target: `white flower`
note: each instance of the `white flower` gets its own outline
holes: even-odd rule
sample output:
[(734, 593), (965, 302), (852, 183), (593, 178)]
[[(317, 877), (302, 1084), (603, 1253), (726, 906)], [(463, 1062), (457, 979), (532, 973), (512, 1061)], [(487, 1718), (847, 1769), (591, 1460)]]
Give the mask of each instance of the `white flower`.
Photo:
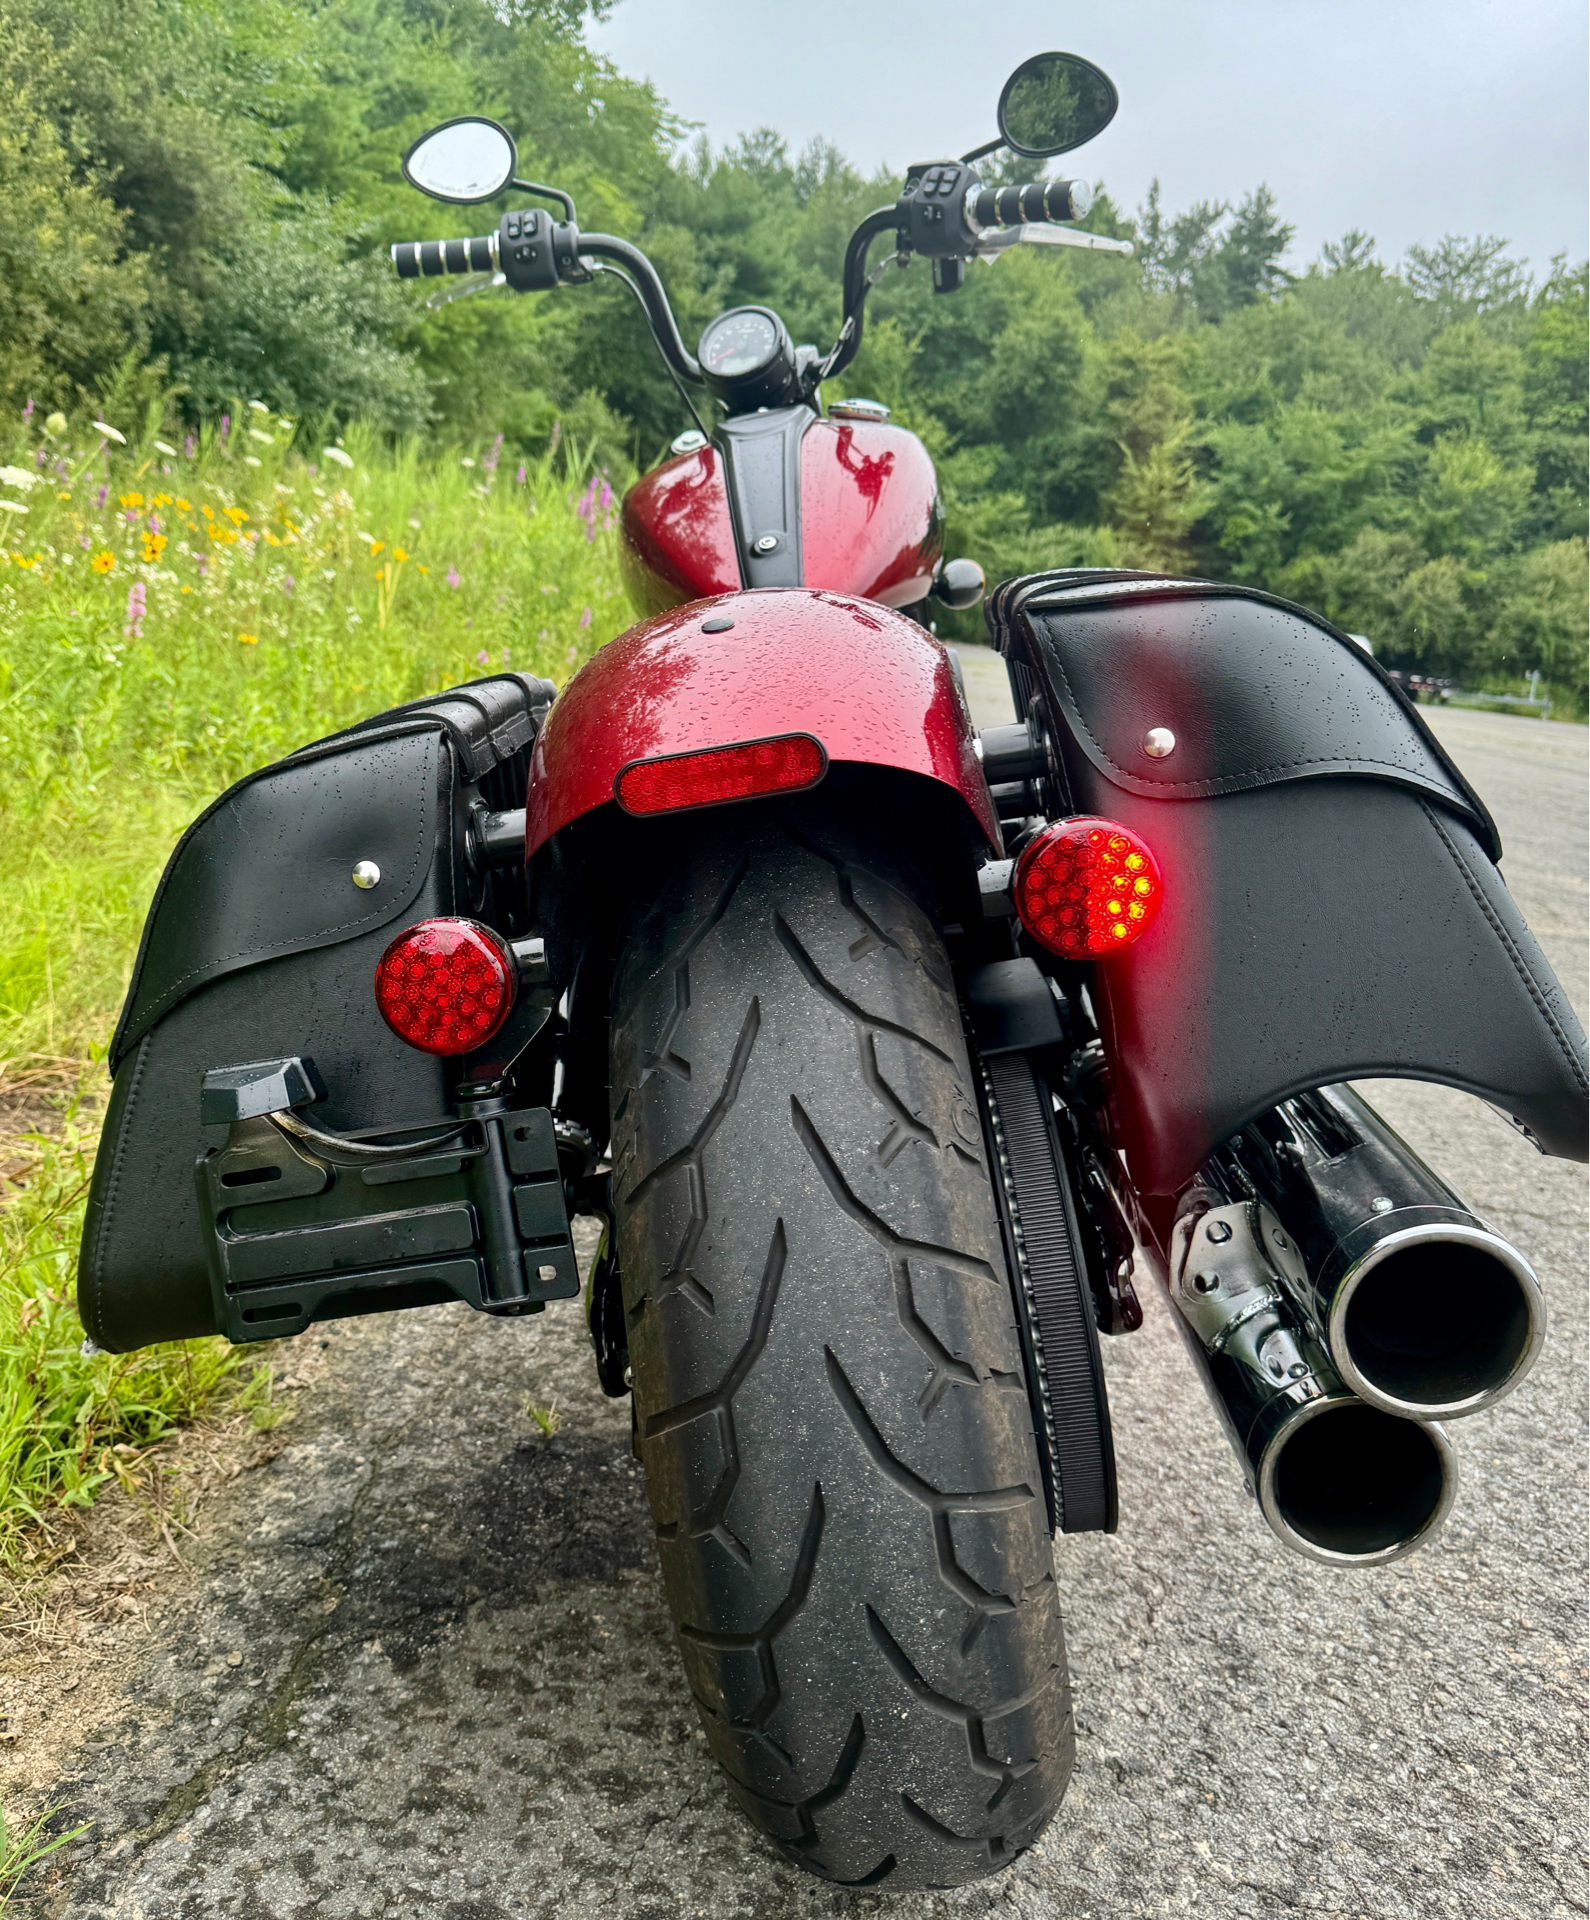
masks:
[(289, 432), (293, 431), (296, 423), (289, 419), (283, 418), (278, 421), (278, 426), (281, 430)]
[(101, 420), (96, 420), (93, 424), (96, 432), (119, 445), (126, 445), (125, 435)]
[(471, 469), (476, 466), (476, 462), (473, 457), (465, 456), (461, 458), (460, 465), (467, 469)]
[(274, 446), (275, 442), (272, 435), (257, 428), (248, 428), (249, 437), (262, 444), (269, 446)]
[(375, 540), (375, 536), (371, 533), (363, 531), (358, 531), (357, 536), (368, 544), (373, 544)]
[(248, 405), (251, 410), (264, 414), (269, 414), (271, 410), (266, 404), (255, 400), (251, 400)]
[(411, 518), (407, 523), (411, 530), (418, 532), (422, 530), (422, 523), (419, 519)]
[(176, 449), (163, 441), (156, 439), (151, 443), (158, 452), (168, 457), (176, 457)]
[(323, 452), (323, 457), (351, 470), (355, 464), (353, 458), (340, 448), (334, 447), (324, 447)]
[(245, 455), (243, 458), (243, 464), (254, 468), (258, 468), (262, 465), (260, 461), (256, 456)]
[(20, 488), (24, 490), (30, 489), (38, 483), (37, 475), (31, 471), (8, 465), (0, 468), (0, 483)]
[(26, 514), (29, 510), (27, 506), (18, 502), (7, 499), (0, 501), (0, 509), (15, 514)]

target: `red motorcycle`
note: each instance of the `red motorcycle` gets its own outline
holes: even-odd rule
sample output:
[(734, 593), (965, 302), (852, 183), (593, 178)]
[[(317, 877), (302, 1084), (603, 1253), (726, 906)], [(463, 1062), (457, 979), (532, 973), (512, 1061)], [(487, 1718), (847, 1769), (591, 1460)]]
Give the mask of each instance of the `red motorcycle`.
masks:
[(1065, 1790), (1074, 1743), (1051, 1536), (1116, 1526), (1115, 1471), (1099, 1340), (1139, 1325), (1135, 1272), (1164, 1284), (1261, 1513), (1285, 1545), (1334, 1566), (1377, 1565), (1432, 1536), (1454, 1497), (1453, 1457), (1438, 1420), (1487, 1408), (1524, 1376), (1544, 1335), (1533, 1271), (1342, 1083), (1364, 1075), (1432, 1078), (1493, 1100), (1552, 1153), (1586, 1157), (1584, 1036), (1497, 872), (1498, 836), (1483, 804), (1376, 661), (1323, 619), (1255, 590), (1125, 571), (1062, 570), (1003, 583), (986, 611), (1020, 718), (979, 735), (930, 610), (978, 602), (980, 571), (942, 556), (942, 515), (928, 453), (873, 403), (819, 401), (860, 345), (866, 292), (884, 268), (922, 256), (947, 295), (973, 260), (1025, 242), (1124, 248), (1063, 225), (1088, 210), (1081, 182), (985, 186), (976, 162), (1001, 144), (1038, 158), (1070, 151), (1108, 123), (1116, 91), (1087, 61), (1051, 53), (1011, 77), (990, 147), (917, 168), (848, 243), (838, 339), (820, 354), (759, 305), (720, 314), (689, 354), (652, 265), (625, 240), (579, 230), (568, 194), (519, 180), (509, 134), (477, 117), (436, 128), (404, 160), (412, 184), (454, 203), (528, 196), (486, 236), (395, 247), (401, 275), (479, 274), (523, 292), (625, 277), (698, 424), (623, 502), (623, 564), (642, 619), (566, 687), (505, 673), (378, 716), (241, 781), (187, 832), (160, 883), (111, 1055), (114, 1085), (83, 1243), (79, 1300), (92, 1339), (110, 1350), (217, 1330), (236, 1342), (282, 1337), (334, 1316), (450, 1301), (509, 1317), (579, 1294), (569, 1216), (604, 1223), (584, 1295), (600, 1384), (632, 1405), (679, 1649), (710, 1745), (747, 1815), (794, 1863), (844, 1885), (946, 1886), (1001, 1868), (1035, 1840)]

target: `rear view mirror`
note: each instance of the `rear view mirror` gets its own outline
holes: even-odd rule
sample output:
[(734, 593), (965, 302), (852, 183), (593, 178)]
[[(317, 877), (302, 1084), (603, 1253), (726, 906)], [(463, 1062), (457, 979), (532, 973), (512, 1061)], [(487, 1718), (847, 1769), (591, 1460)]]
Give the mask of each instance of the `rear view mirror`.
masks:
[(401, 169), (409, 183), (434, 198), (458, 204), (473, 204), (493, 199), (510, 184), (518, 166), (515, 142), (503, 126), (485, 117), (468, 116), (444, 123), (423, 135), (404, 155)]
[(1118, 93), (1107, 75), (1089, 61), (1068, 53), (1052, 52), (1035, 55), (1017, 68), (1003, 88), (998, 107), (998, 124), (1005, 144), (1022, 157), (1048, 157), (1067, 152), (1095, 138), (1109, 123), (1118, 109)]

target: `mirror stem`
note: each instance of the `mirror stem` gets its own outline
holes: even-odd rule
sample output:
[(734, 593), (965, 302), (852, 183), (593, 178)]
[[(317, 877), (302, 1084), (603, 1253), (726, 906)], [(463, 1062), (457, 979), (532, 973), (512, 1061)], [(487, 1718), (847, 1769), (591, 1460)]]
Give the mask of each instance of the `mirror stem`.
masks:
[(1003, 138), (997, 138), (961, 156), (961, 164), (968, 165), (1002, 149), (1006, 144)]
[(575, 202), (568, 193), (560, 189), (531, 182), (515, 177), (508, 183), (513, 189), (553, 200), (562, 206), (567, 221), (571, 224), (576, 224)]

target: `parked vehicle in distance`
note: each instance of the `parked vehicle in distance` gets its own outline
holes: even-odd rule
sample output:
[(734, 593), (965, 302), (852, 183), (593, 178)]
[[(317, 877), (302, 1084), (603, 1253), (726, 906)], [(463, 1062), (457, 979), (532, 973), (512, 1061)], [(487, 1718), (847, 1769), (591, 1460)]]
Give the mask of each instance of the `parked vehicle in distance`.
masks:
[(1165, 1289), (1258, 1509), (1282, 1545), (1332, 1569), (1380, 1565), (1432, 1538), (1455, 1498), (1454, 1458), (1440, 1422), (1489, 1409), (1527, 1374), (1545, 1334), (1536, 1275), (1345, 1083), (1367, 1074), (1441, 1080), (1494, 1102), (1551, 1153), (1586, 1157), (1584, 1035), (1496, 869), (1501, 844), (1484, 805), (1367, 647), (1305, 610), (1245, 588), (1122, 570), (1061, 569), (1001, 583), (986, 609), (1018, 718), (979, 734), (931, 612), (980, 601), (981, 570), (943, 555), (943, 513), (928, 451), (872, 401), (823, 399), (855, 357), (877, 275), (922, 260), (947, 298), (973, 263), (1026, 243), (1122, 249), (1075, 226), (1090, 202), (1081, 180), (985, 184), (978, 164), (1002, 146), (1040, 162), (1085, 144), (1115, 113), (1115, 87), (1088, 61), (1055, 52), (1017, 68), (987, 147), (918, 166), (849, 239), (832, 345), (797, 344), (771, 308), (734, 307), (685, 347), (658, 273), (634, 244), (579, 228), (569, 193), (520, 179), (510, 133), (473, 115), (432, 130), (405, 157), (408, 180), (444, 202), (510, 201), (488, 233), (394, 247), (398, 273), (565, 298), (609, 272), (631, 287), (693, 423), (623, 501), (624, 569), (640, 618), (563, 687), (506, 672), (376, 716), (243, 780), (188, 831), (161, 880), (110, 1057), (115, 1080), (81, 1253), (80, 1306), (92, 1339), (115, 1351), (182, 1334), (277, 1339), (334, 1316), (453, 1301), (509, 1319), (581, 1293), (569, 1219), (595, 1215), (602, 1239), (582, 1286), (599, 1382), (630, 1402), (684, 1674), (733, 1797), (784, 1858), (842, 1887), (939, 1888), (997, 1871), (1032, 1844), (1062, 1798), (1075, 1750), (1052, 1536), (1117, 1526), (1116, 1469), (1100, 1342), (1139, 1327), (1144, 1276)]

